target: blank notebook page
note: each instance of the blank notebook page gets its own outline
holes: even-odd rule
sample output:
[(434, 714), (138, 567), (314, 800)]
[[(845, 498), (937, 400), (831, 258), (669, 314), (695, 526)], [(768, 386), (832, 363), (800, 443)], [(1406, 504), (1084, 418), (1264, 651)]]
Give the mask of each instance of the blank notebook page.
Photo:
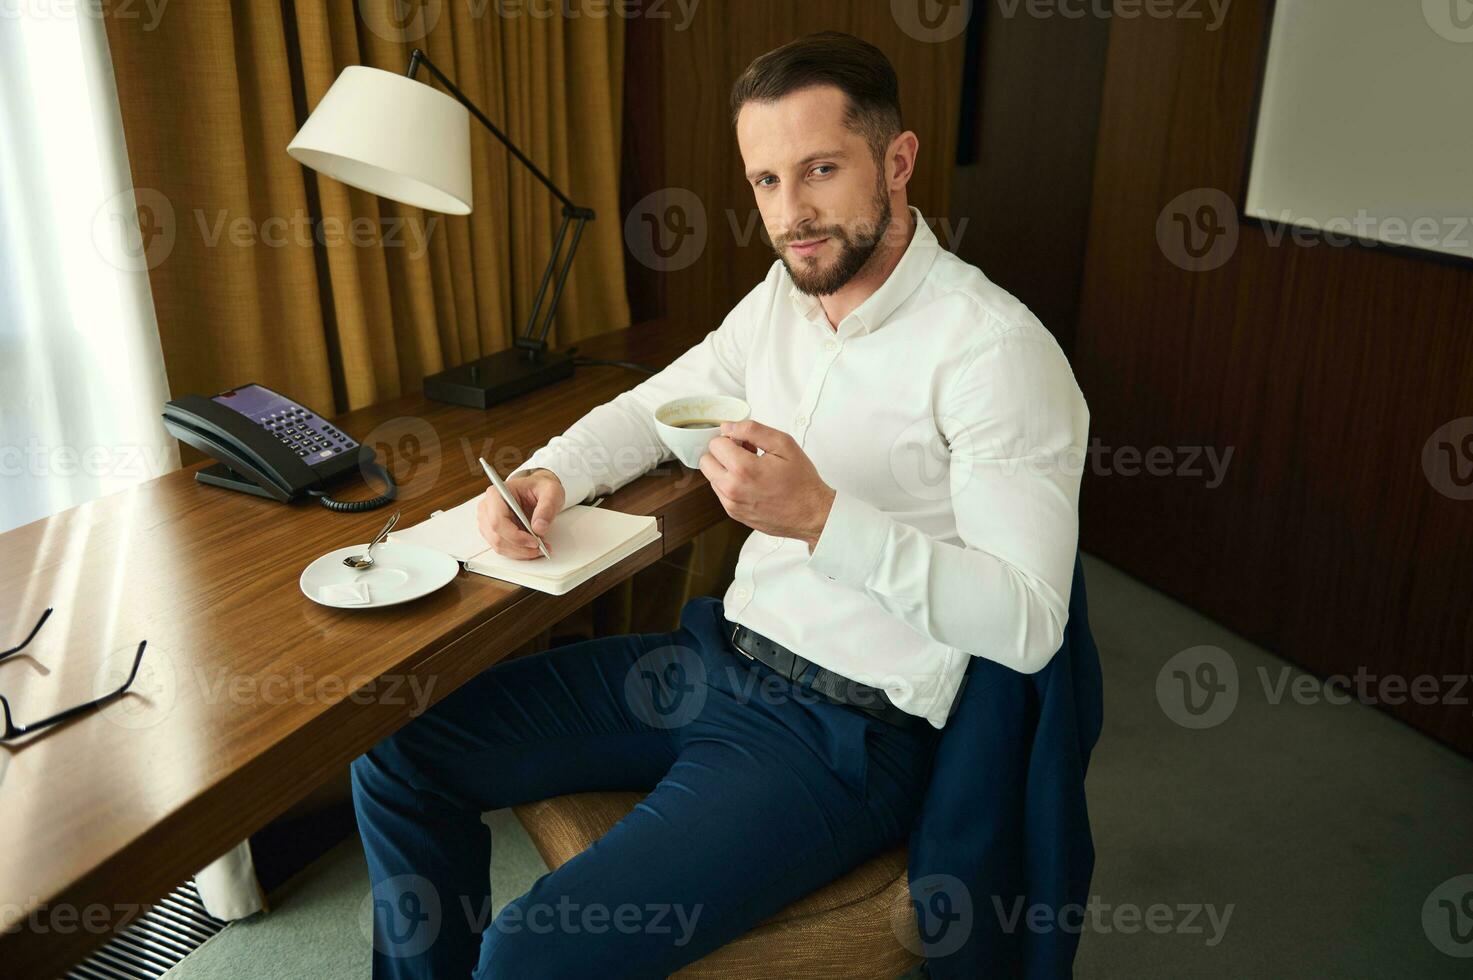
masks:
[(391, 540), (419, 545), (441, 551), (467, 563), (474, 570), (497, 578), (502, 571), (519, 577), (533, 575), (553, 580), (566, 579), (658, 525), (655, 518), (581, 505), (570, 507), (558, 515), (543, 539), (551, 556), (524, 560), (504, 557), (493, 551), (481, 536), (476, 522), (477, 496), (408, 529), (390, 534)]

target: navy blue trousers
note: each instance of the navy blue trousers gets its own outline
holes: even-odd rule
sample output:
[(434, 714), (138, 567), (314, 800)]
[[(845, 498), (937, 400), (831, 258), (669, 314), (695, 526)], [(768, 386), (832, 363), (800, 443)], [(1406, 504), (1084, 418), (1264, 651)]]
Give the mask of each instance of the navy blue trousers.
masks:
[[(731, 941), (785, 906), (904, 839), (920, 807), (940, 733), (927, 725), (911, 733), (825, 700), (808, 688), (740, 655), (730, 646), (720, 601), (702, 596), (687, 603), (674, 633), (625, 635), (580, 642), (497, 665), (481, 674), (352, 763), (353, 796), (372, 883), (374, 977), (661, 978)], [(489, 881), (490, 836), (482, 812), (564, 794), (598, 790), (649, 791), (634, 810), (587, 850), (544, 876), (492, 920)]]

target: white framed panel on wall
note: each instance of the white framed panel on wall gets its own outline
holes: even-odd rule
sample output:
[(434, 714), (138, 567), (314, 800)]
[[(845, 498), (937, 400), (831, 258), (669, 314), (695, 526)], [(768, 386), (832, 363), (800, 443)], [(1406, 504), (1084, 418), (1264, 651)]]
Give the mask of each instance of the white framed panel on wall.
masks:
[(1245, 218), (1321, 231), (1331, 244), (1356, 241), (1413, 248), (1473, 260), (1473, 0), (1275, 0), (1244, 204)]

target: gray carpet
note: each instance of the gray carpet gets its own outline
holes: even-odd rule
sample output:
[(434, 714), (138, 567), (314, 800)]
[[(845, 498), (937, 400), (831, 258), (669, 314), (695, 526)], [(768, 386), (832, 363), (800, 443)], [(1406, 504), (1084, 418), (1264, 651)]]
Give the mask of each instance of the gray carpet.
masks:
[[(1242, 978), (1247, 977), (1446, 978), (1473, 976), (1473, 960), (1441, 952), (1432, 939), (1467, 957), (1473, 946), (1451, 939), (1432, 892), (1454, 876), (1473, 873), (1473, 764), (1374, 709), (1276, 695), (1287, 664), (1100, 562), (1086, 560), (1091, 622), (1101, 650), (1106, 682), (1106, 728), (1089, 773), (1089, 797), (1098, 857), (1076, 970), (1080, 977)], [(355, 978), (368, 976), (368, 944), (363, 927), (368, 881), (357, 840), (341, 845), (287, 887), (272, 914), (232, 924), (168, 975), (185, 980), (276, 980), (281, 977)], [(1173, 723), (1157, 696), (1157, 679), (1167, 659), (1203, 644), (1226, 650), (1237, 667), (1239, 698), (1229, 717), (1212, 727), (1195, 730)], [(494, 838), (492, 875), (496, 911), (546, 870), (509, 811), (488, 815)], [(989, 905), (977, 915), (1001, 914)]]
[[(173, 980), (278, 980), (294, 977), (335, 980), (370, 976), (369, 888), (366, 863), (356, 836), (333, 849), (274, 896), (273, 911), (232, 923), (164, 976)], [(509, 809), (485, 815), (494, 841), (491, 865), (493, 916), (509, 901), (527, 890), (535, 879), (548, 870)]]

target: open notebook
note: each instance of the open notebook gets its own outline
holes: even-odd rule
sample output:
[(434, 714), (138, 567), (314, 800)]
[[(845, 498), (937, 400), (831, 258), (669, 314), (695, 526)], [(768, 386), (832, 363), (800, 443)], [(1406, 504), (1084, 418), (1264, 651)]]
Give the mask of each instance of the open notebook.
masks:
[(438, 512), (424, 522), (390, 533), (388, 541), (413, 544), (446, 553), (462, 562), (467, 570), (558, 596), (565, 593), (661, 536), (656, 517), (638, 516), (586, 505), (575, 505), (557, 515), (544, 541), (551, 556), (524, 560), (503, 557), (492, 550), (479, 533), (476, 518), (479, 495), (455, 507)]

